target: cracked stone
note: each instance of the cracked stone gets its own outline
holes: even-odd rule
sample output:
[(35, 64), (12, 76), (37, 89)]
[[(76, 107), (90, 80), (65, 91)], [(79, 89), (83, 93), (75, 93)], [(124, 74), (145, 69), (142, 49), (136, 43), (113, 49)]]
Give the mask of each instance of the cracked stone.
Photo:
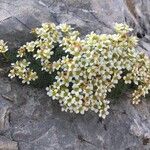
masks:
[(0, 95), (0, 130), (3, 131), (1, 130), (5, 130), (9, 129), (10, 125), (9, 127), (9, 118), (10, 108), (10, 104), (5, 101), (5, 99), (3, 99)]
[(11, 47), (11, 51), (13, 49), (19, 49), (17, 48), (23, 44), (21, 43), (23, 43), (28, 40), (29, 41), (34, 38), (30, 35), (29, 30), (30, 29), (28, 29), (20, 22), (15, 18), (12, 17), (2, 22), (0, 22), (0, 39), (2, 39), (6, 41), (8, 41), (8, 46)]
[(145, 124), (140, 121), (139, 123), (137, 120), (134, 120), (134, 124), (131, 125), (130, 130), (131, 134), (136, 135), (134, 136), (141, 137), (146, 139), (150, 139), (150, 131), (149, 124), (146, 124), (145, 122)]
[(8, 123), (9, 118), (8, 113), (9, 115), (8, 107), (4, 107), (6, 108), (1, 108), (0, 111), (0, 130), (3, 130), (9, 128), (9, 121)]
[(11, 91), (11, 85), (8, 80), (9, 79), (3, 78), (3, 80), (0, 80), (0, 94), (3, 94)]
[(9, 121), (9, 117), (11, 105), (9, 101), (8, 101), (3, 97), (3, 93), (4, 94), (11, 91), (11, 85), (6, 78), (3, 77), (3, 80), (0, 80), (0, 131), (4, 131), (10, 128)]

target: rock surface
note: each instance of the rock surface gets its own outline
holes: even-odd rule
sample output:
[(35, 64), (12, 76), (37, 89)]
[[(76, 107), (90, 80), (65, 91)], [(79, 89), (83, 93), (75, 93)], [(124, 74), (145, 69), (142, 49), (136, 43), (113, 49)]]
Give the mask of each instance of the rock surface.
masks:
[[(46, 94), (45, 90), (34, 89), (27, 86), (23, 86), (0, 75), (0, 149), (5, 150), (19, 149), (20, 150), (150, 150), (150, 102), (145, 100), (138, 106), (134, 106), (130, 104), (130, 98), (125, 94), (116, 105), (112, 105), (109, 116), (104, 120), (100, 119), (97, 114), (90, 112), (84, 115), (78, 115), (61, 112), (59, 106), (56, 101), (52, 101)], [(139, 49), (143, 49), (146, 53), (150, 47), (150, 19), (150, 1), (148, 0), (95, 0), (24, 0), (0, 0), (0, 37), (7, 41), (9, 45), (12, 49), (16, 49), (27, 41), (29, 41), (33, 38), (29, 33), (31, 29), (39, 25), (43, 22), (68, 23), (81, 31), (83, 35), (93, 31), (100, 33), (110, 33), (114, 31), (112, 29), (115, 22), (124, 22), (129, 24), (135, 29), (135, 33), (140, 39)]]
[(3, 150), (18, 150), (17, 142), (11, 141), (12, 140), (5, 138), (7, 137), (0, 136), (0, 149)]

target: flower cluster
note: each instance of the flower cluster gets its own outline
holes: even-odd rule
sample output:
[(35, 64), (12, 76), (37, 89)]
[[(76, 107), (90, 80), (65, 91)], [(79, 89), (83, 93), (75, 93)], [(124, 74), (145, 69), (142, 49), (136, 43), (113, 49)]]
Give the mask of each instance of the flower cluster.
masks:
[(7, 52), (8, 51), (8, 47), (4, 41), (2, 40), (0, 40), (0, 53), (3, 54)]
[[(58, 100), (63, 111), (73, 112), (83, 114), (87, 111), (91, 110), (99, 114), (100, 117), (105, 118), (109, 113), (109, 101), (107, 97), (108, 93), (114, 88), (120, 79), (124, 80), (126, 84), (131, 84), (132, 82), (137, 85), (137, 89), (133, 93), (132, 104), (139, 104), (141, 96), (145, 96), (150, 88), (150, 61), (149, 57), (135, 49), (138, 40), (135, 36), (129, 35), (129, 32), (133, 30), (128, 26), (123, 24), (116, 24), (115, 27), (116, 34), (103, 34), (99, 35), (93, 32), (85, 36), (85, 38), (81, 38), (79, 32), (74, 30), (68, 24), (61, 24), (57, 26), (52, 23), (44, 23), (41, 28), (39, 28), (32, 30), (37, 36), (37, 40), (27, 43), (18, 50), (18, 56), (21, 60), (12, 65), (12, 69), (9, 76), (13, 77), (17, 76), (25, 82), (29, 83), (30, 80), (34, 80), (38, 77), (34, 71), (29, 69), (29, 62), (25, 59), (30, 53), (35, 61), (40, 61), (41, 65), (41, 70), (50, 73), (57, 71), (56, 80), (53, 84), (46, 88), (47, 94), (55, 100)], [(55, 61), (52, 58), (55, 53), (56, 48), (61, 48), (65, 54)]]
[(18, 77), (20, 79), (22, 79), (22, 83), (25, 83), (30, 84), (30, 81), (34, 80), (33, 81), (37, 79), (38, 77), (37, 78), (37, 73), (33, 71), (33, 70), (29, 68), (30, 62), (26, 62), (28, 61), (25, 59), (22, 60), (18, 61), (15, 63), (13, 63), (11, 64), (13, 69), (11, 69), (9, 75), (7, 75), (11, 78)]

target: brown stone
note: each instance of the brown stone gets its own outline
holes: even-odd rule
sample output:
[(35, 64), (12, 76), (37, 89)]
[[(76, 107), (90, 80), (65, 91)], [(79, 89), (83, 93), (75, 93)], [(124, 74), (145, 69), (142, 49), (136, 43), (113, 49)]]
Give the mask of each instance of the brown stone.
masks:
[(12, 140), (5, 138), (7, 137), (1, 136), (0, 137), (0, 150), (18, 150), (17, 142), (13, 141), (10, 141)]

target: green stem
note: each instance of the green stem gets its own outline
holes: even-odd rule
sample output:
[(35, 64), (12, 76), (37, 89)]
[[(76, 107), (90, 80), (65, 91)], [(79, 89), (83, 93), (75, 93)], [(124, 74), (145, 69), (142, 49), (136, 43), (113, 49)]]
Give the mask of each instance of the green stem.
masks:
[(9, 60), (9, 58), (6, 53), (2, 53), (3, 58), (6, 60), (7, 63)]

